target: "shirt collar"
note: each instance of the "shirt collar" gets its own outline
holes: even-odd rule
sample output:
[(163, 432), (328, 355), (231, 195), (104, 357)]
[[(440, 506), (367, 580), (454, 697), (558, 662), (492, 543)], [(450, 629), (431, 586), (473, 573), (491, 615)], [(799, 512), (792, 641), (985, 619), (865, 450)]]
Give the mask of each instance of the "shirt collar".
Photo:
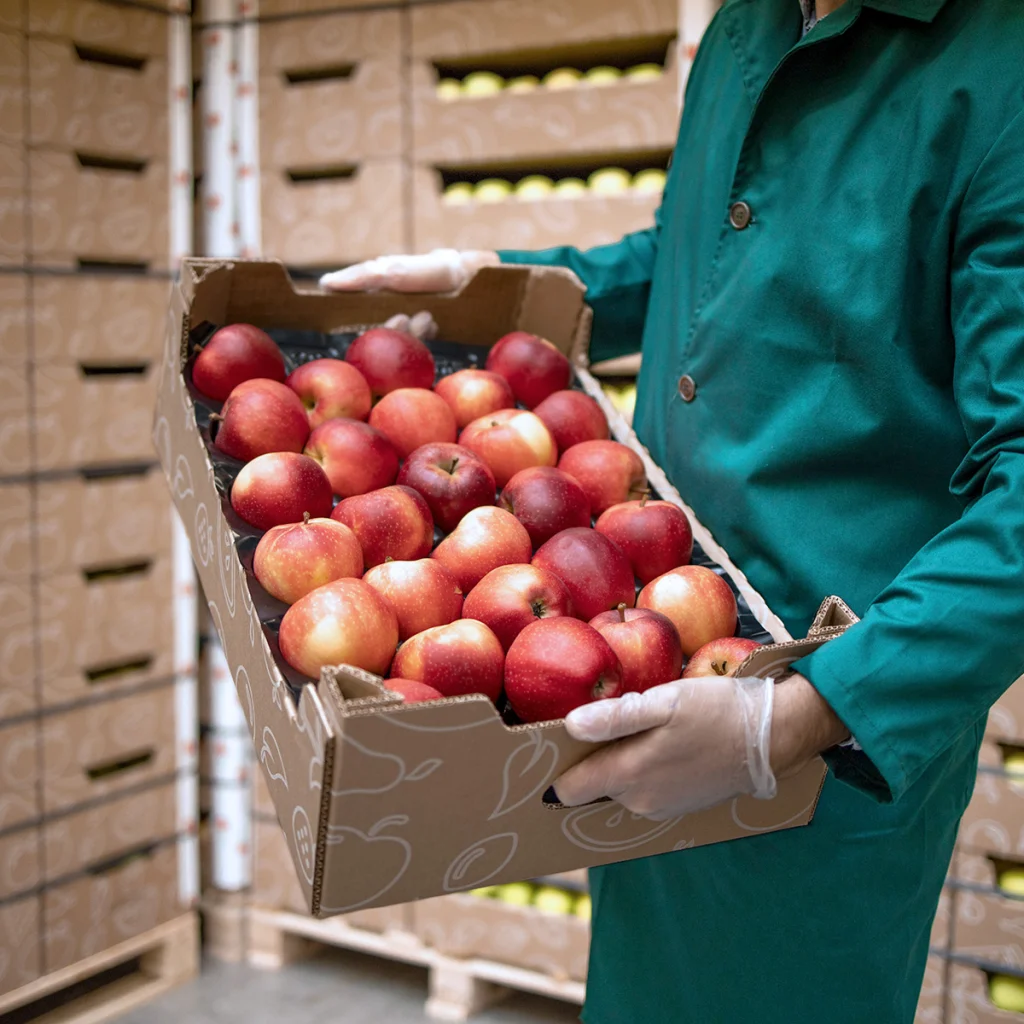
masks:
[[(863, 5), (894, 14), (926, 22), (932, 22), (947, 0), (863, 0)], [(806, 25), (815, 22), (815, 0), (799, 0)]]

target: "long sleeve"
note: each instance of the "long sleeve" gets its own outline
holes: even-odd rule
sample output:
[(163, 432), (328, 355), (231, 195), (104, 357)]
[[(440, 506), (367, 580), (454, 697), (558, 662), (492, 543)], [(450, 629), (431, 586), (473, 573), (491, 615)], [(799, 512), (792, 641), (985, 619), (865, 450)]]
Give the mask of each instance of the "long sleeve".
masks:
[(794, 667), (808, 677), (856, 736), (875, 771), (858, 769), (849, 756), (837, 752), (837, 775), (883, 801), (899, 799), (935, 759), (978, 722), (1010, 684), (1024, 672), (1024, 243), (1024, 117), (1022, 113), (1005, 129), (976, 172), (962, 203), (952, 249), (950, 310), (955, 346), (954, 394), (969, 447), (949, 486), (965, 507), (961, 517), (926, 544), (871, 605), (859, 624)]

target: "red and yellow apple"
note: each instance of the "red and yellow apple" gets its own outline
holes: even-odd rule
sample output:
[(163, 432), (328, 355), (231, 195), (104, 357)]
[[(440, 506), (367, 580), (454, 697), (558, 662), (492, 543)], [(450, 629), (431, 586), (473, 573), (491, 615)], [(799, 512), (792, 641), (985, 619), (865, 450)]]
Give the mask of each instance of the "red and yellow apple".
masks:
[(427, 505), (417, 491), (404, 486), (394, 485), (344, 499), (334, 509), (331, 518), (343, 523), (354, 532), (362, 548), (365, 567), (369, 569), (388, 560), (405, 561), (422, 559), (429, 553), (433, 542), (434, 525)]
[(492, 471), (475, 452), (456, 444), (436, 443), (422, 446), (413, 451), (401, 466), (397, 482), (417, 490), (427, 503), (437, 526), (446, 533), (451, 532), (468, 512), (477, 507), (494, 505), (496, 486)]
[(486, 370), (472, 369), (463, 369), (441, 378), (433, 389), (450, 406), (460, 430), (476, 419), (502, 409), (515, 408), (515, 398), (507, 381), (499, 375)]
[(664, 615), (651, 609), (631, 608), (622, 605), (616, 610), (603, 612), (590, 621), (590, 625), (599, 631), (616, 653), (623, 670), (623, 681), (627, 690), (642, 692), (652, 687), (680, 678), (684, 658), (678, 635), (672, 622)]
[(454, 443), (458, 433), (454, 414), (446, 402), (435, 392), (421, 388), (399, 388), (388, 393), (374, 406), (369, 416), (369, 424), (380, 431), (390, 440), (400, 459), (404, 459), (414, 450), (424, 445), (437, 442)]
[(737, 623), (737, 604), (732, 590), (727, 582), (712, 570), (702, 566), (686, 565), (669, 571), (647, 584), (641, 591), (637, 600), (637, 607), (653, 609), (666, 615), (677, 628), (684, 655), (688, 658), (694, 655), (702, 646), (716, 639), (734, 636)]
[(564, 452), (569, 448), (584, 441), (609, 439), (609, 429), (607, 420), (598, 403), (588, 395), (578, 390), (561, 390), (550, 395), (533, 410), (549, 429), (556, 441), (560, 452)]
[(416, 703), (442, 699), (445, 696), (433, 687), (419, 681), (399, 678), (389, 678), (382, 681), (385, 688), (402, 696), (405, 703)]
[(366, 380), (374, 396), (378, 397), (400, 388), (431, 388), (434, 382), (435, 365), (430, 351), (418, 338), (404, 332), (384, 327), (376, 327), (368, 330), (353, 340), (345, 354), (345, 360), (357, 368)]
[(221, 413), (214, 416), (211, 422), (215, 427), (213, 438), (214, 445), (219, 451), (244, 462), (271, 452), (302, 452), (310, 432), (304, 407), (296, 395), (286, 385), (267, 379), (252, 379), (241, 383), (234, 388), (223, 405)]
[(557, 533), (573, 527), (589, 527), (591, 519), (589, 499), (581, 486), (573, 478), (553, 467), (541, 466), (522, 470), (512, 477), (501, 492), (499, 506), (512, 513), (525, 526), (535, 548), (539, 547)]
[(499, 641), (487, 626), (475, 620), (461, 619), (450, 624), (434, 627), (417, 634), (400, 646), (392, 667), (393, 675), (425, 683), (448, 697), (481, 693), (495, 702), (501, 694), (505, 656)]
[(542, 421), (532, 413), (516, 409), (504, 409), (475, 420), (464, 429), (459, 437), (459, 444), (477, 453), (493, 472), (498, 487), (502, 488), (520, 470), (535, 466), (554, 466), (557, 460), (557, 449), (554, 439)]
[(496, 373), (507, 380), (516, 399), (531, 410), (553, 393), (567, 388), (571, 378), (571, 366), (565, 355), (546, 339), (523, 331), (514, 331), (500, 338), (489, 351), (485, 366), (486, 370)]
[(763, 646), (756, 641), (739, 637), (727, 636), (706, 643), (691, 656), (683, 674), (684, 678), (707, 676), (734, 676), (740, 665), (756, 650)]
[(195, 358), (192, 371), (192, 383), (202, 394), (222, 402), (238, 384), (250, 379), (264, 378), (279, 382), (285, 381), (286, 370), (282, 354), (271, 338), (261, 329), (249, 324), (232, 324), (221, 328), (214, 333)]
[(369, 386), (360, 372), (352, 365), (340, 359), (322, 358), (302, 364), (287, 377), (286, 383), (301, 400), (306, 410), (310, 428), (314, 428), (329, 419), (337, 418), (366, 419), (370, 411), (372, 400)]
[(432, 557), (446, 567), (455, 578), (464, 594), (468, 594), (491, 570), (503, 565), (528, 563), (532, 552), (530, 538), (525, 528), (508, 511), (492, 506), (472, 509), (458, 525), (432, 552)]
[(599, 516), (613, 505), (643, 497), (647, 490), (646, 472), (641, 458), (633, 449), (616, 441), (606, 440), (583, 441), (571, 447), (561, 457), (557, 467), (578, 481), (590, 499), (592, 515)]
[(690, 562), (693, 546), (693, 533), (687, 516), (678, 506), (666, 501), (648, 501), (645, 496), (638, 501), (630, 501), (614, 505), (601, 514), (594, 528), (616, 543), (629, 559), (635, 575), (643, 585), (668, 571)]
[(463, 594), (452, 574), (437, 561), (428, 557), (412, 561), (386, 561), (368, 570), (363, 577), (364, 581), (384, 596), (396, 610), (401, 641), (427, 629), (452, 622), (460, 617), (463, 607)]
[(244, 521), (261, 530), (267, 530), (279, 525), (302, 522), (305, 514), (315, 519), (330, 516), (333, 499), (331, 486), (321, 467), (313, 460), (303, 455), (289, 452), (277, 452), (259, 456), (246, 464), (239, 472), (230, 490), (230, 501), (233, 509)]
[(325, 421), (313, 430), (303, 452), (322, 465), (335, 494), (343, 499), (385, 487), (394, 482), (399, 468), (398, 455), (388, 439), (372, 426), (359, 420), (338, 418)]

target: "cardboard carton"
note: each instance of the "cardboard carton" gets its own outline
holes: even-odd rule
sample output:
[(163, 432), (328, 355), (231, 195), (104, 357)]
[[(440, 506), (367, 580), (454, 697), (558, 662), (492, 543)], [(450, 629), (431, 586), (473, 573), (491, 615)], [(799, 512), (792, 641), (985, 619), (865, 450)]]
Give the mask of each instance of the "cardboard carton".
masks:
[[(338, 70), (371, 58), (397, 60), (402, 46), (402, 14), (396, 9), (380, 9), (366, 12), (337, 12), (318, 17), (271, 20), (259, 27), (259, 65), (261, 72), (278, 75), (315, 71)], [(270, 15), (266, 4), (261, 4), (260, 15)], [(341, 7), (332, 1), (331, 7)]]
[[(37, 696), (34, 681), (37, 676), (35, 609), (31, 585), (27, 578), (0, 582), (0, 613), (5, 628), (0, 638), (0, 723), (35, 710)], [(2, 811), (0, 813), (0, 828), (4, 827)]]
[(26, 156), (20, 145), (0, 142), (0, 266), (23, 266), (27, 258), (25, 225), (26, 215)]
[(19, 0), (1, 0), (0, 5), (0, 29), (7, 31), (19, 31), (25, 29), (25, 5)]
[(165, 59), (167, 55), (168, 27), (166, 16), (156, 9), (146, 10), (142, 4), (112, 4), (103, 0), (33, 0), (28, 6), (28, 31), (30, 35), (70, 40), (79, 45), (115, 55)]
[(1015, 973), (1024, 973), (1024, 900), (1000, 894), (967, 888), (959, 888), (955, 898), (956, 915), (953, 931), (952, 949), (955, 954), (981, 960), (993, 965), (1009, 969)]
[(275, 806), (263, 771), (256, 770), (253, 774), (253, 810), (259, 816), (270, 818), (274, 818), (276, 814)]
[(982, 966), (955, 961), (948, 964), (946, 1013), (943, 1024), (1020, 1024), (1022, 1014), (998, 1009), (990, 1001), (988, 991), (989, 978), (993, 971)]
[(1014, 779), (1002, 771), (983, 768), (978, 771), (972, 798), (962, 818), (958, 835), (958, 845), (967, 850), (988, 854), (1001, 855), (1024, 860), (1024, 782), (1019, 778)]
[(0, 476), (17, 476), (30, 471), (33, 456), (32, 433), (33, 418), (31, 412), (28, 365), (0, 362), (0, 452)]
[(259, 7), (259, 14), (264, 17), (272, 17), (286, 15), (303, 15), (320, 11), (332, 12), (379, 6), (379, 0), (261, 0)]
[(918, 1004), (913, 1024), (944, 1024), (945, 1003), (946, 999), (945, 980), (948, 962), (936, 956), (929, 956), (927, 962)]
[(929, 948), (934, 951), (945, 951), (950, 947), (951, 918), (953, 911), (953, 891), (947, 888), (942, 891), (933, 921), (929, 944)]
[(1013, 683), (990, 710), (986, 728), (986, 738), (1012, 745), (1024, 746), (1024, 676)]
[(12, 832), (0, 834), (0, 901), (33, 889), (40, 883), (42, 876), (40, 854), (40, 837), (38, 825)]
[(16, 366), (25, 366), (30, 358), (28, 339), (29, 295), (28, 276), (16, 273), (2, 273), (0, 277), (0, 363)]
[(36, 818), (40, 814), (39, 795), (38, 726), (35, 720), (26, 720), (0, 727), (0, 829), (9, 829)]
[[(25, 39), (16, 32), (0, 31), (0, 142), (13, 145), (21, 145), (25, 132)], [(4, 25), (2, 13), (0, 15), (0, 28)]]
[[(32, 499), (29, 485), (20, 483), (0, 484), (0, 580), (27, 580), (33, 570), (32, 545)], [(20, 617), (15, 611), (16, 624)]]
[[(190, 535), (199, 575), (296, 866), (307, 905), (316, 916), (327, 916), (571, 869), (661, 853), (805, 824), (812, 816), (825, 771), (819, 761), (782, 783), (775, 801), (736, 800), (702, 813), (658, 823), (628, 813), (612, 802), (571, 809), (547, 807), (541, 796), (556, 777), (594, 749), (569, 738), (561, 722), (513, 727), (505, 724), (487, 698), (472, 696), (408, 706), (367, 673), (343, 667), (325, 670), (318, 681), (283, 674), (259, 614), (265, 602), (248, 578), (239, 551), (241, 525), (219, 491), (185, 371), (191, 337), (205, 336), (207, 325), (244, 321), (267, 327), (341, 332), (427, 307), (449, 344), (487, 344), (513, 328), (538, 331), (574, 357), (578, 380), (608, 411), (617, 436), (640, 451), (656, 492), (682, 505), (682, 499), (611, 408), (585, 366), (590, 317), (576, 276), (558, 269), (505, 267), (482, 270), (457, 295), (298, 294), (278, 262), (186, 260), (172, 307), (154, 437), (182, 519)], [(759, 651), (744, 671), (778, 675), (792, 662), (840, 633), (855, 617), (838, 599), (826, 601), (807, 640), (795, 641), (695, 517), (694, 531), (704, 552), (725, 570), (754, 619), (781, 644)]]
[(41, 954), (41, 899), (37, 896), (32, 896), (10, 903), (0, 904), (0, 995), (16, 990), (40, 977), (43, 971)]

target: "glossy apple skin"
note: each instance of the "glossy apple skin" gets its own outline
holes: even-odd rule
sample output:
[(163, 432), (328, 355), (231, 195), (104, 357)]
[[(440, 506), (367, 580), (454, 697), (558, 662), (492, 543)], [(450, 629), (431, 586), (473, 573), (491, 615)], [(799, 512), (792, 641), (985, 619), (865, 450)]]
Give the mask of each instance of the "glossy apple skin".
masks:
[(278, 526), (267, 531), (260, 540), (254, 553), (253, 570), (258, 581), (270, 595), (287, 604), (292, 604), (314, 589), (337, 579), (361, 577), (363, 570), (363, 555), (355, 534), (343, 524), (329, 518), (309, 519), (303, 522)]
[(322, 358), (302, 364), (288, 376), (285, 383), (293, 390), (303, 403), (311, 430), (329, 419), (337, 418), (366, 419), (370, 411), (372, 400), (369, 386), (358, 369), (343, 360), (331, 358)]
[(438, 562), (428, 557), (412, 561), (386, 561), (368, 570), (363, 577), (364, 581), (378, 591), (391, 603), (397, 614), (400, 640), (404, 641), (424, 630), (455, 621), (463, 612), (463, 594), (452, 574)]
[(435, 364), (429, 349), (418, 339), (407, 333), (384, 327), (374, 327), (353, 340), (345, 354), (345, 361), (356, 367), (366, 380), (374, 396), (378, 397), (400, 388), (431, 388), (434, 382)]
[(679, 635), (684, 655), (689, 658), (707, 643), (720, 638), (734, 636), (737, 623), (737, 605), (732, 590), (724, 579), (711, 570), (702, 566), (688, 565), (671, 570), (646, 585), (638, 595), (637, 606), (662, 612), (673, 622)]
[(515, 408), (515, 398), (507, 381), (498, 374), (486, 370), (462, 369), (442, 378), (436, 384), (434, 390), (450, 406), (460, 430), (476, 419), (502, 409)]
[(611, 647), (595, 628), (577, 619), (564, 617), (538, 620), (525, 628), (510, 647), (505, 664), (505, 691), (512, 708), (521, 720), (528, 723), (562, 719), (575, 708), (597, 700), (617, 697), (626, 692), (621, 665)]
[(577, 481), (554, 467), (530, 467), (517, 473), (503, 488), (498, 505), (512, 513), (526, 528), (535, 549), (563, 530), (575, 527), (589, 527), (591, 522), (589, 498)]
[(516, 409), (500, 410), (472, 422), (459, 435), (459, 444), (475, 452), (492, 470), (498, 487), (503, 488), (513, 476), (521, 470), (535, 466), (554, 466), (557, 460), (557, 446), (545, 425), (533, 413)]
[(241, 468), (231, 488), (230, 501), (233, 509), (244, 521), (261, 530), (268, 530), (279, 525), (302, 522), (306, 513), (313, 519), (330, 516), (333, 499), (330, 484), (321, 467), (313, 460), (301, 454), (281, 452), (265, 454), (257, 457)]
[(568, 591), (559, 578), (549, 571), (533, 565), (505, 565), (491, 570), (466, 597), (462, 612), (464, 617), (482, 621), (493, 631), (506, 652), (521, 631), (537, 619), (572, 616), (572, 606)]
[(192, 379), (194, 385), (202, 394), (222, 402), (239, 383), (255, 378), (264, 378), (283, 383), (286, 374), (285, 363), (282, 354), (269, 335), (255, 326), (247, 324), (231, 324), (217, 330), (198, 354), (193, 364)]
[(369, 423), (384, 434), (390, 440), (400, 459), (405, 459), (416, 449), (433, 442), (454, 443), (458, 433), (454, 415), (447, 403), (438, 395), (432, 391), (420, 388), (401, 388), (390, 392), (382, 398), (370, 413)]
[(431, 556), (447, 568), (455, 578), (464, 594), (468, 594), (490, 571), (502, 565), (529, 563), (532, 550), (530, 539), (525, 528), (508, 512), (493, 506), (476, 508), (469, 512), (458, 525), (434, 550)]
[(304, 407), (296, 395), (284, 384), (264, 379), (254, 379), (240, 383), (229, 395), (222, 408), (214, 437), (214, 446), (223, 453), (244, 462), (271, 452), (301, 452), (309, 435), (309, 429)]
[(571, 528), (556, 535), (538, 549), (532, 563), (548, 570), (560, 578), (569, 592), (575, 615), (588, 622), (602, 612), (616, 608), (620, 603), (632, 608), (635, 600), (635, 583), (628, 559), (610, 540), (590, 528)]
[(427, 506), (421, 496), (411, 488), (395, 485), (342, 500), (333, 510), (331, 518), (343, 523), (355, 533), (363, 552), (365, 568), (369, 569), (384, 562), (389, 558), (398, 561), (411, 561), (427, 557), (432, 546), (434, 525)]
[(395, 612), (387, 601), (369, 585), (358, 579), (340, 579), (312, 591), (290, 607), (282, 619), (279, 634), (279, 646), (285, 661), (300, 673), (315, 679), (319, 677), (321, 668), (341, 664), (351, 665), (379, 675), (387, 674), (398, 643), (398, 627)]
[(549, 429), (556, 440), (559, 451), (564, 453), (568, 448), (585, 441), (609, 439), (609, 426), (606, 418), (598, 403), (591, 397), (580, 391), (572, 390), (561, 390), (550, 395), (533, 410)]
[(504, 652), (498, 640), (487, 626), (475, 620), (461, 619), (452, 623), (423, 631), (401, 645), (391, 668), (394, 675), (423, 682), (449, 697), (481, 693), (496, 702), (502, 690)]
[(416, 489), (427, 503), (436, 524), (445, 533), (451, 532), (468, 512), (477, 507), (494, 505), (496, 486), (493, 474), (484, 461), (474, 452), (457, 444), (436, 443), (422, 446), (411, 453), (400, 468), (397, 483)]
[(348, 498), (388, 486), (394, 482), (399, 468), (398, 455), (386, 437), (373, 427), (358, 420), (338, 418), (325, 421), (313, 430), (303, 452), (322, 465), (334, 491), (340, 498)]
[(689, 564), (693, 548), (693, 533), (687, 516), (678, 506), (666, 501), (646, 501), (642, 499), (615, 505), (603, 512), (595, 524), (595, 529), (616, 543), (629, 559), (635, 575), (643, 585), (676, 567)]
[(560, 458), (558, 468), (576, 479), (590, 497), (592, 515), (599, 516), (611, 506), (642, 497), (647, 489), (646, 473), (641, 457), (626, 445), (610, 440), (584, 441), (571, 447)]
[(507, 380), (516, 399), (529, 409), (533, 409), (554, 392), (568, 388), (571, 378), (571, 367), (568, 359), (553, 344), (538, 336), (517, 330), (505, 335), (496, 342), (489, 352), (485, 365), (486, 370), (496, 373)]
[(382, 681), (385, 688), (402, 696), (405, 703), (417, 703), (435, 700), (444, 699), (444, 695), (432, 687), (419, 681), (399, 678), (389, 678)]
[(734, 676), (739, 667), (753, 651), (759, 649), (762, 645), (755, 641), (739, 637), (730, 636), (711, 641), (700, 648), (692, 655), (683, 673), (683, 678), (707, 676)]
[(667, 617), (650, 609), (624, 608), (617, 610), (604, 612), (592, 619), (590, 625), (599, 631), (616, 653), (623, 670), (623, 680), (627, 690), (642, 692), (654, 686), (680, 679), (684, 657), (678, 635), (674, 625)]

